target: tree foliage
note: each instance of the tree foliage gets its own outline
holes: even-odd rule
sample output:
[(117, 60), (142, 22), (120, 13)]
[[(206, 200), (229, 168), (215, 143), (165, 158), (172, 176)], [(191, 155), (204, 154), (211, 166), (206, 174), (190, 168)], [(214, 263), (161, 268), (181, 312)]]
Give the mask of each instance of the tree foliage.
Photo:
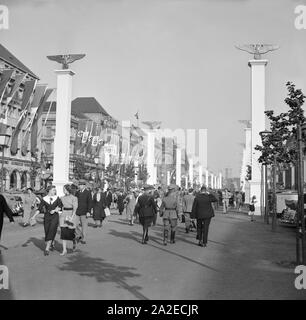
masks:
[(275, 160), (278, 167), (286, 167), (290, 164), (295, 163), (297, 158), (297, 125), (302, 125), (305, 121), (304, 113), (302, 106), (306, 97), (304, 95), (300, 89), (295, 89), (295, 85), (290, 81), (286, 85), (288, 92), (285, 102), (289, 108), (287, 112), (282, 113), (275, 115), (273, 110), (265, 111), (265, 113), (270, 122), (270, 133), (262, 136), (262, 145), (258, 145), (254, 148), (262, 153), (259, 159), (260, 163), (268, 165), (273, 164)]

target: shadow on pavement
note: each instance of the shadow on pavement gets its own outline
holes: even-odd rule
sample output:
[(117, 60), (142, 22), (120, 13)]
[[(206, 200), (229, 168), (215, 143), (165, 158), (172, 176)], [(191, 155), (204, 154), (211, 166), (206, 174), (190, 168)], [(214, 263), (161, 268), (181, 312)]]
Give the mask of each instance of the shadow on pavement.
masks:
[(127, 278), (133, 278), (141, 276), (131, 271), (136, 270), (133, 268), (122, 266), (117, 266), (113, 264), (107, 262), (100, 258), (94, 258), (89, 256), (85, 253), (82, 252), (78, 254), (68, 257), (68, 261), (58, 268), (59, 270), (64, 271), (73, 271), (77, 273), (82, 276), (95, 278), (99, 282), (113, 282), (117, 284), (119, 288), (122, 288), (128, 291), (132, 294), (137, 298), (141, 300), (150, 300), (139, 291), (142, 289), (140, 286), (132, 286), (127, 283)]
[[(2, 288), (2, 284), (3, 284), (2, 280), (3, 274), (2, 270), (0, 270), (0, 300), (13, 300), (14, 298), (14, 296), (12, 292), (10, 282), (9, 285), (9, 289), (6, 289)], [(3, 258), (2, 254), (0, 254), (0, 266), (5, 266), (5, 262)]]
[[(20, 246), (24, 247), (28, 247), (31, 243), (33, 244), (39, 249), (43, 252), (44, 251), (46, 246), (45, 242), (43, 238), (38, 238), (30, 237), (25, 243)], [(54, 245), (56, 251), (61, 252), (62, 246), (59, 242), (55, 240)]]
[[(152, 236), (149, 231), (149, 241), (147, 245), (158, 249), (162, 251), (186, 260), (193, 263), (197, 264), (205, 268), (212, 270), (216, 272), (220, 272), (218, 270), (202, 263), (187, 257), (175, 252), (168, 250), (167, 249), (150, 244), (150, 240), (156, 243), (161, 246), (163, 246), (163, 245), (159, 238)], [(109, 233), (114, 236), (117, 237), (121, 237), (121, 238), (133, 240), (139, 243), (142, 236), (142, 234), (134, 231), (128, 233), (126, 232), (119, 232), (115, 230), (110, 230)], [(201, 248), (199, 248), (199, 250), (204, 250)]]

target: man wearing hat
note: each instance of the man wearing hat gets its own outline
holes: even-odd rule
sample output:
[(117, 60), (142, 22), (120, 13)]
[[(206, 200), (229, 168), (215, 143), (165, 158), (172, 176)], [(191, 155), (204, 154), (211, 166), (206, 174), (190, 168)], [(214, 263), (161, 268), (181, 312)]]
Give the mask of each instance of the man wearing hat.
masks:
[(160, 215), (163, 219), (164, 229), (164, 245), (167, 245), (169, 231), (171, 231), (170, 239), (170, 243), (175, 243), (175, 235), (177, 227), (177, 223), (180, 209), (180, 205), (178, 197), (176, 193), (177, 186), (173, 184), (169, 184), (168, 191), (164, 198), (163, 197), (162, 203), (160, 209)]
[(150, 194), (151, 192), (154, 188), (152, 186), (146, 185), (144, 187), (144, 193), (138, 197), (138, 199), (135, 208), (135, 213), (138, 214), (140, 223), (143, 227), (142, 244), (146, 244), (149, 239), (148, 232), (149, 227), (151, 226), (157, 213), (157, 209), (156, 204), (154, 200), (154, 197)]
[(79, 218), (79, 223), (77, 228), (76, 231), (78, 241), (81, 241), (82, 244), (86, 244), (87, 224), (87, 215), (90, 215), (90, 213), (92, 205), (92, 198), (91, 193), (90, 191), (86, 189), (86, 181), (84, 180), (80, 180), (79, 183), (79, 189), (76, 193), (76, 197), (78, 198), (78, 207), (76, 213), (76, 214)]

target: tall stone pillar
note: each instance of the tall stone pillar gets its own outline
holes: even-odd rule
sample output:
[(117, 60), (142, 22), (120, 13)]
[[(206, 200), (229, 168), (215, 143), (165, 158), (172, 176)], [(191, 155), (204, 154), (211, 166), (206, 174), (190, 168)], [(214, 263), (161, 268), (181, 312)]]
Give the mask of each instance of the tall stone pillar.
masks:
[(70, 146), (71, 124), (71, 102), (72, 82), (72, 78), (75, 73), (69, 69), (65, 69), (61, 70), (56, 70), (55, 72), (57, 76), (57, 97), (56, 104), (57, 102), (56, 115), (56, 125), (54, 147), (53, 183), (56, 187), (58, 196), (63, 196), (63, 187), (69, 180), (69, 164)]
[(153, 131), (147, 131), (147, 169), (149, 177), (147, 183), (152, 185), (156, 183), (155, 178), (155, 172), (154, 165), (155, 153), (154, 155), (155, 149), (155, 132)]
[(201, 187), (203, 184), (203, 168), (201, 164), (199, 164), (199, 171), (198, 169), (199, 175), (199, 183)]
[(213, 188), (214, 188), (214, 174), (211, 174), (211, 180), (210, 187)]
[(222, 174), (220, 171), (219, 176), (219, 187), (218, 185), (219, 189), (222, 189)]
[(181, 173), (182, 157), (182, 153), (180, 148), (178, 146), (176, 149), (176, 183), (180, 188), (181, 186)]
[(171, 185), (170, 184), (171, 175), (170, 171), (167, 171), (167, 186)]
[(205, 177), (205, 186), (208, 187), (209, 185), (209, 172), (206, 168)]
[(193, 178), (194, 180), (193, 171), (193, 158), (194, 157), (190, 156), (189, 161), (189, 178), (190, 186), (193, 187)]
[(268, 60), (254, 60), (249, 61), (248, 65), (250, 66), (251, 70), (251, 109), (252, 107), (251, 116), (252, 116), (251, 120), (252, 124), (251, 133), (251, 151), (252, 155), (251, 162), (252, 172), (251, 174), (252, 178), (250, 182), (250, 196), (256, 196), (257, 202), (255, 206), (255, 215), (260, 215), (261, 213), (260, 207), (261, 201), (261, 166), (257, 159), (260, 157), (260, 152), (255, 150), (255, 145), (261, 145), (261, 138), (258, 132), (265, 131), (265, 113), (264, 115), (265, 107), (265, 68), (267, 64)]

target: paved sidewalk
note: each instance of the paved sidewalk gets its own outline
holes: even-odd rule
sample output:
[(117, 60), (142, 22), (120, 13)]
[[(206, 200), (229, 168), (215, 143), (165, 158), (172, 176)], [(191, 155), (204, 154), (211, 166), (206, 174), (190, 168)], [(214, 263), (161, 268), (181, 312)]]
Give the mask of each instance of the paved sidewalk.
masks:
[(162, 246), (162, 228), (160, 218), (157, 226), (151, 229), (149, 245), (141, 245), (141, 225), (128, 226), (125, 216), (112, 215), (105, 223), (102, 229), (89, 228), (88, 244), (80, 246), (78, 252), (71, 253), (64, 257), (60, 257), (61, 244), (57, 242), (57, 250), (48, 257), (43, 257), (43, 228), (41, 222), (33, 228), (23, 228), (17, 224), (11, 225), (6, 222), (4, 228), (2, 255), (2, 264), (9, 266), (10, 278), (10, 291), (0, 290), (0, 298), (17, 299), (174, 299), (306, 299), (306, 291), (299, 291), (294, 288), (295, 275), (292, 268), (282, 267), (281, 261), (293, 261), (295, 257), (295, 237), (293, 229), (280, 227), (276, 232), (271, 232), (271, 227), (264, 224), (261, 219), (250, 223), (248, 216), (231, 214), (224, 215), (218, 212), (211, 224), (208, 247), (202, 248), (196, 245), (195, 233), (185, 234), (184, 226), (180, 223), (176, 245)]

